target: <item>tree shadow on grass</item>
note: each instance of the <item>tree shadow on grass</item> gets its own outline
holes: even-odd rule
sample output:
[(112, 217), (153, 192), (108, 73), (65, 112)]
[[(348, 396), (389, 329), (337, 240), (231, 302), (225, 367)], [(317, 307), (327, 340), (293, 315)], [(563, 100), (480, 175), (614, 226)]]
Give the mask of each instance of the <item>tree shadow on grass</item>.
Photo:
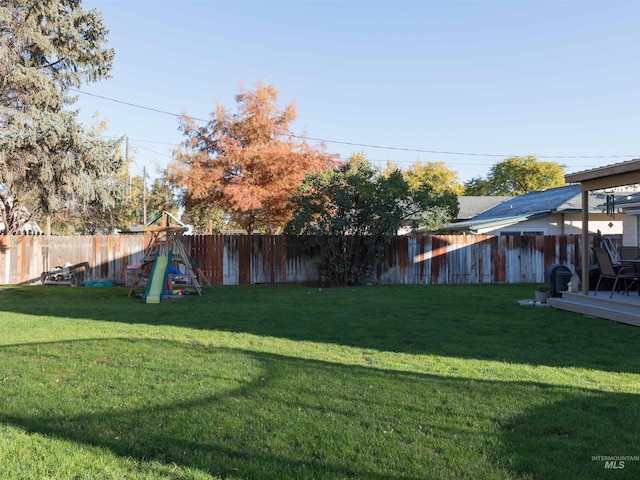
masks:
[(174, 326), (202, 330), (221, 331), (342, 345), (382, 351), (434, 355), (556, 367), (578, 367), (618, 372), (640, 373), (640, 356), (627, 354), (640, 346), (640, 329), (557, 310), (518, 306), (517, 301), (522, 297), (523, 287), (515, 285), (457, 285), (453, 286), (427, 286), (332, 288), (319, 291), (315, 288), (274, 286), (220, 287), (206, 288), (203, 296), (194, 296), (154, 305), (146, 305), (139, 300), (128, 298), (126, 289), (81, 289), (34, 287), (10, 290), (0, 294), (0, 310), (36, 315), (158, 326)]
[[(105, 448), (119, 456), (195, 469), (213, 475), (225, 477), (272, 479), (291, 478), (420, 478), (409, 469), (404, 474), (393, 453), (388, 460), (385, 445), (367, 445), (367, 427), (355, 426), (344, 428), (344, 423), (359, 401), (348, 396), (338, 401), (322, 396), (323, 388), (311, 379), (329, 382), (334, 367), (315, 362), (300, 361), (274, 356), (151, 340), (107, 339), (2, 347), (4, 380), (0, 413), (0, 421), (25, 430), (90, 446)], [(61, 477), (72, 476), (75, 472), (57, 472)], [(382, 433), (371, 429), (380, 442)], [(341, 368), (344, 382), (349, 375)]]
[[(602, 466), (589, 462), (590, 455), (629, 453), (622, 447), (637, 435), (637, 412), (630, 419), (628, 411), (636, 406), (637, 396), (585, 391), (530, 382), (510, 383), (377, 370), (266, 354), (154, 340), (101, 339), (1, 347), (3, 377), (0, 422), (31, 432), (106, 449), (119, 456), (197, 470), (224, 477), (272, 479), (291, 478), (368, 478), (372, 479), (465, 478), (512, 478), (514, 474), (539, 478), (595, 478), (582, 475)], [(71, 476), (74, 472), (55, 471), (55, 464), (49, 466), (58, 476)]]

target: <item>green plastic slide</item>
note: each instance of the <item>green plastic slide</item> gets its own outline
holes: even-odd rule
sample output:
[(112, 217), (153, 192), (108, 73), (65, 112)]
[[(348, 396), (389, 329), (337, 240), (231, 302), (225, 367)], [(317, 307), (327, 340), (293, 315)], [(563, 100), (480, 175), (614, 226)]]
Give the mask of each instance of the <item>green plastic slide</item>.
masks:
[(147, 288), (145, 298), (145, 303), (160, 303), (165, 285), (165, 281), (171, 256), (171, 252), (169, 252), (169, 256), (159, 256), (157, 253), (156, 256)]

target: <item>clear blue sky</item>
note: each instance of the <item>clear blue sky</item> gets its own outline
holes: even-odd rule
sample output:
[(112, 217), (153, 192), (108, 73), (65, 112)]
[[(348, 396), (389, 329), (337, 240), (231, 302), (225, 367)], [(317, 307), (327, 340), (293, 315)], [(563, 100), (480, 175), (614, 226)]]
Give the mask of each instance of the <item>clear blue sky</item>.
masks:
[[(443, 161), (465, 181), (475, 176), (485, 176), (493, 164), (511, 155), (533, 155), (567, 165), (567, 173), (640, 157), (640, 0), (514, 0), (330, 1), (84, 0), (83, 8), (99, 8), (110, 31), (109, 45), (117, 51), (111, 79), (83, 86), (82, 91), (165, 111), (207, 119), (217, 100), (234, 110), (234, 96), (242, 85), (252, 89), (258, 80), (278, 87), (281, 105), (295, 101), (298, 113), (293, 133), (334, 141), (398, 148), (383, 149), (326, 142), (327, 151), (346, 157), (361, 150), (377, 165), (392, 161), (405, 168), (415, 161)], [(183, 140), (176, 118), (82, 94), (78, 95), (82, 120), (88, 123), (94, 110), (108, 121), (110, 135), (129, 135), (136, 158), (135, 175), (145, 164), (152, 177), (170, 161), (171, 152)], [(606, 156), (602, 158), (558, 158), (568, 156)], [(461, 152), (465, 155), (429, 152)]]

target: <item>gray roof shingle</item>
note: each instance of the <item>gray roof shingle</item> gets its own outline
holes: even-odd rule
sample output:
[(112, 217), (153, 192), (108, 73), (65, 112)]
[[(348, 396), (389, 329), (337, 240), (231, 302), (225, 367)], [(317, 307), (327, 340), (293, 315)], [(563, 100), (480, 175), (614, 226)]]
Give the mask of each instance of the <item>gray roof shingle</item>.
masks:
[[(492, 225), (515, 223), (556, 213), (576, 213), (582, 210), (581, 188), (579, 184), (569, 185), (532, 192), (514, 197), (509, 197), (497, 205), (487, 209), (467, 220), (449, 224), (441, 230), (445, 231), (458, 231), (471, 230)], [(589, 192), (589, 211), (593, 213), (605, 212), (606, 207), (606, 194), (601, 192)], [(629, 194), (618, 194), (616, 198), (616, 204), (620, 200), (627, 198)], [(459, 215), (459, 219), (465, 218)]]

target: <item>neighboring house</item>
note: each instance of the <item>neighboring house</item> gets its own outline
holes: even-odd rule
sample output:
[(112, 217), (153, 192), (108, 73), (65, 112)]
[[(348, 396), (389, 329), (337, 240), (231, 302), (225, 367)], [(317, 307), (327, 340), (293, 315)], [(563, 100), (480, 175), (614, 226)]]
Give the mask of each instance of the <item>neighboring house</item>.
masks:
[[(455, 223), (466, 221), (508, 199), (514, 198), (509, 196), (458, 196), (459, 210), (457, 217), (450, 222)], [(427, 231), (423, 228), (413, 229), (411, 225), (407, 224), (399, 229), (398, 235), (404, 235), (416, 233), (432, 233), (431, 231)]]
[[(22, 235), (43, 235), (43, 233), (36, 221), (30, 220), (31, 214), (24, 205), (14, 205), (14, 199), (10, 192), (4, 185), (0, 183), (0, 208), (6, 211), (7, 214), (17, 222), (24, 222), (15, 234)], [(2, 220), (0, 220), (0, 235), (5, 235), (7, 230), (6, 226)]]
[[(19, 235), (43, 235), (43, 232), (39, 226), (36, 221), (29, 221), (21, 226), (17, 233)], [(5, 234), (5, 224), (0, 220), (0, 234)]]
[[(452, 223), (441, 229), (441, 233), (458, 234), (519, 235), (557, 235), (580, 234), (582, 227), (581, 185), (568, 185), (549, 189), (532, 192), (507, 199), (465, 221)], [(607, 193), (600, 191), (589, 193), (589, 231), (594, 233), (599, 232), (605, 235), (621, 234), (623, 228), (621, 216), (613, 218), (606, 214)], [(629, 194), (621, 193), (615, 197), (626, 198)]]
[(622, 213), (621, 218), (623, 222), (623, 230), (622, 245), (640, 247), (640, 192), (637, 192), (616, 200), (616, 209)]
[[(19, 235), (43, 235), (43, 232), (35, 220), (28, 220), (19, 228), (16, 234)], [(22, 221), (23, 220), (31, 216), (27, 210), (23, 205), (19, 210)], [(6, 227), (3, 221), (0, 220), (0, 236), (5, 234)]]

